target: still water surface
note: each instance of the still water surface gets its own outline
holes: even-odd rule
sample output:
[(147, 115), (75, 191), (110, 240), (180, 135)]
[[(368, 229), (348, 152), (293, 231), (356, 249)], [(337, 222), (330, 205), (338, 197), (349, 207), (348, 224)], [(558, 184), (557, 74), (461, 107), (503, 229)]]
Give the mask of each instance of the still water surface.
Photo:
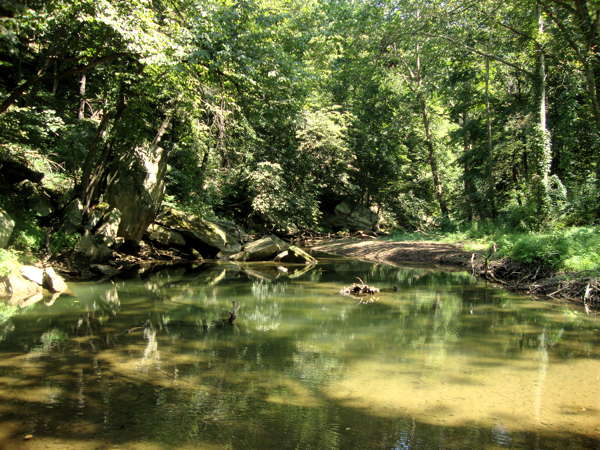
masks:
[[(0, 317), (0, 448), (149, 449), (184, 448), (313, 449), (552, 448), (561, 449), (600, 448), (600, 317), (586, 315), (575, 306), (536, 301), (484, 285), (466, 273), (419, 268), (401, 268), (341, 260), (326, 262), (305, 273), (290, 265), (287, 274), (270, 265), (239, 266), (215, 265), (161, 272), (144, 280), (72, 284), (73, 297), (62, 297), (50, 306), (40, 303), (14, 315)], [(367, 303), (337, 293), (357, 277), (385, 290)], [(241, 305), (235, 326), (217, 326), (235, 300)]]

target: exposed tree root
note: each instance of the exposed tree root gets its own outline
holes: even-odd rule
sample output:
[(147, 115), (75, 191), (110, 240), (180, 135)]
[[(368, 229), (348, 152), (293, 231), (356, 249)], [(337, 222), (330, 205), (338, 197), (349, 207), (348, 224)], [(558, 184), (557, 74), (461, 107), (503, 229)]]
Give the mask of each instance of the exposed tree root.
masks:
[(485, 261), (472, 262), (473, 273), (493, 282), (501, 284), (511, 289), (526, 292), (530, 294), (565, 299), (581, 301), (584, 305), (587, 311), (594, 309), (600, 309), (600, 282), (597, 278), (583, 274), (558, 274), (543, 265), (528, 265), (505, 259), (489, 262)]

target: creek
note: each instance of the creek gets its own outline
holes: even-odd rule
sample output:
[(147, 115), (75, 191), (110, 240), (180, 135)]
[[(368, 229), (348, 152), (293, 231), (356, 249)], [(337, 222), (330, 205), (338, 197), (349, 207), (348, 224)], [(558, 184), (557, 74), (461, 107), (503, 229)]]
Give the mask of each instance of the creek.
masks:
[[(109, 282), (71, 283), (72, 296), (63, 296), (51, 305), (39, 303), (19, 312), (0, 316), (0, 448), (93, 449), (101, 448), (140, 449), (190, 448), (309, 449), (551, 448), (562, 449), (600, 448), (600, 318), (570, 304), (536, 300), (486, 285), (465, 272), (423, 267), (398, 267), (332, 258), (307, 271), (298, 266), (208, 264), (164, 271), (143, 279)], [(339, 295), (340, 289), (355, 282), (357, 277), (383, 291), (372, 297), (358, 298)], [(221, 321), (235, 301), (241, 305), (233, 326)]]

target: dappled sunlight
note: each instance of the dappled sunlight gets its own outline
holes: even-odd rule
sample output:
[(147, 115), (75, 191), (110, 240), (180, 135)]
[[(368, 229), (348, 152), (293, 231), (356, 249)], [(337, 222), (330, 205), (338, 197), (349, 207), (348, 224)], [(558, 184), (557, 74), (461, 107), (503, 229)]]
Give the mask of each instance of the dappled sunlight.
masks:
[[(476, 447), (505, 446), (536, 439), (542, 442), (596, 442), (600, 441), (600, 391), (597, 319), (565, 311), (565, 305), (542, 304), (473, 283), (461, 284), (464, 273), (436, 274), (430, 270), (389, 268), (345, 262), (340, 265), (321, 265), (317, 282), (311, 281), (311, 271), (301, 279), (269, 282), (241, 272), (230, 271), (214, 285), (199, 273), (179, 271), (144, 280), (98, 286), (95, 292), (90, 285), (74, 286), (75, 297), (50, 307), (42, 305), (11, 317), (12, 325), (0, 347), (0, 444), (12, 448), (221, 448), (245, 443), (252, 448), (280, 448), (283, 441), (304, 448), (389, 448), (417, 440), (431, 447)], [(372, 303), (363, 304), (337, 292), (358, 277), (383, 290)], [(233, 326), (223, 321), (235, 300), (241, 306)], [(402, 289), (390, 289), (403, 280)]]
[(600, 360), (574, 361), (568, 365), (548, 363), (544, 377), (540, 379), (539, 372), (543, 364), (533, 351), (525, 358), (512, 361), (508, 367), (501, 358), (491, 365), (492, 358), (481, 360), (469, 357), (446, 358), (442, 367), (430, 367), (429, 355), (412, 355), (410, 364), (392, 364), (372, 359), (359, 360), (348, 366), (344, 377), (339, 381), (328, 386), (324, 391), (329, 396), (349, 407), (364, 409), (370, 413), (387, 417), (407, 415), (431, 424), (459, 426), (474, 424), (481, 426), (493, 426), (500, 423), (510, 432), (532, 430), (574, 432), (600, 439)]

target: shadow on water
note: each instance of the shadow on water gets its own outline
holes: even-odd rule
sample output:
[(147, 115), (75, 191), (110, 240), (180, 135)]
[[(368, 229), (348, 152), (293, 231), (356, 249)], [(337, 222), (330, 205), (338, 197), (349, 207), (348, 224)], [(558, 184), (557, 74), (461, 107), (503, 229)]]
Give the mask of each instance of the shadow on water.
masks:
[[(42, 303), (0, 319), (0, 448), (103, 448), (111, 446), (134, 448), (477, 448), (494, 446), (516, 448), (597, 448), (600, 443), (600, 429), (584, 432), (585, 425), (600, 417), (599, 406), (580, 402), (590, 393), (554, 401), (567, 421), (546, 424), (556, 416), (544, 416), (544, 390), (554, 381), (553, 367), (592, 367), (598, 357), (598, 322), (560, 306), (537, 307), (532, 301), (477, 284), (469, 275), (345, 262), (319, 266), (292, 279), (274, 266), (247, 267), (212, 265), (198, 269), (164, 272), (144, 280), (102, 284), (89, 283), (73, 286), (77, 297), (46, 307)], [(337, 294), (340, 288), (359, 278), (388, 290), (367, 305)], [(218, 326), (234, 300), (243, 307), (234, 326)], [(526, 409), (522, 411), (493, 401), (525, 397)], [(490, 381), (495, 375), (515, 388), (506, 392)], [(472, 398), (484, 403), (493, 403), (470, 415)], [(531, 382), (530, 392), (520, 393), (518, 384)], [(533, 415), (535, 420), (523, 422), (520, 414)], [(565, 427), (569, 420), (581, 422), (582, 426)]]

